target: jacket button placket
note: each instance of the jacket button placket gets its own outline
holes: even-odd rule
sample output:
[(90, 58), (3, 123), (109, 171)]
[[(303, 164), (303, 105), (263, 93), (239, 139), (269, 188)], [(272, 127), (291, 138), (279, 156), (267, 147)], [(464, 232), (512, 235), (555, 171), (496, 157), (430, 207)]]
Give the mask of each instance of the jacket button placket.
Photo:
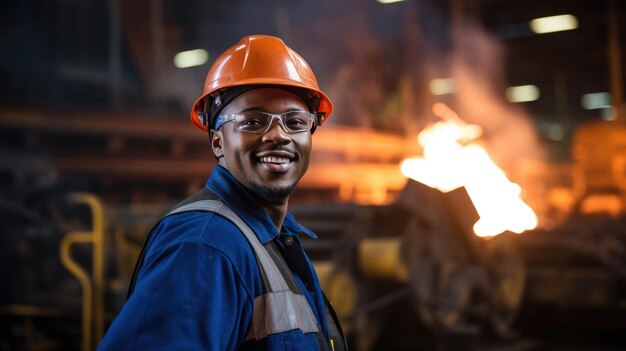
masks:
[(293, 246), (294, 242), (294, 238), (290, 236), (287, 236), (284, 240), (284, 244), (289, 247)]

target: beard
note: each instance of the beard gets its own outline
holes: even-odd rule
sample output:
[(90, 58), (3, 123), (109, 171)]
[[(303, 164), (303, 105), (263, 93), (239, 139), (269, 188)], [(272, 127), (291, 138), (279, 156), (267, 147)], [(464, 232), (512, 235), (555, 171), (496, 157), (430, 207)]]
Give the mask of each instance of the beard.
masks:
[(250, 187), (253, 192), (263, 199), (273, 204), (283, 204), (291, 194), (295, 188), (295, 184), (290, 186), (278, 188), (272, 188), (268, 186), (261, 184), (255, 183), (251, 183)]

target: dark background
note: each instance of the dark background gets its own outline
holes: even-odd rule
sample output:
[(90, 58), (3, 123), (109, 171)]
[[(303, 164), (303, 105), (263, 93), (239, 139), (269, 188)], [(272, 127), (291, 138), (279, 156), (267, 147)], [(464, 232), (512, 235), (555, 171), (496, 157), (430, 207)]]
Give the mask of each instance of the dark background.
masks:
[[(386, 165), (396, 169), (402, 159), (420, 152), (414, 141), (417, 133), (438, 119), (431, 109), (435, 102), (445, 103), (465, 121), (482, 127), (481, 142), (509, 177), (522, 185), (524, 195), (540, 218), (539, 227), (515, 240), (529, 274), (522, 306), (515, 314), (514, 330), (508, 335), (432, 332), (402, 298), (389, 304), (371, 346), (375, 349), (494, 350), (618, 350), (624, 348), (626, 255), (626, 139), (624, 97), (626, 42), (626, 3), (615, 0), (507, 0), (409, 0), (386, 5), (373, 0), (263, 1), (137, 0), (4, 0), (0, 6), (0, 177), (1, 295), (0, 349), (80, 349), (80, 286), (58, 263), (59, 243), (66, 233), (93, 225), (89, 212), (71, 204), (68, 194), (83, 190), (98, 195), (105, 205), (109, 239), (127, 235), (129, 256), (106, 255), (107, 321), (111, 320), (121, 305), (129, 268), (150, 224), (165, 208), (201, 187), (215, 163), (205, 139), (188, 121), (190, 106), (200, 94), (207, 70), (218, 55), (247, 34), (277, 35), (307, 60), (336, 109), (315, 140), (318, 153), (310, 169), (324, 175), (319, 182), (304, 180), (294, 197), (294, 206), (323, 203), (360, 206), (360, 223), (371, 223), (359, 235), (338, 233), (349, 238), (327, 247), (351, 252), (364, 237), (381, 235), (377, 226), (399, 213), (382, 209), (380, 218), (369, 212), (369, 205), (390, 205), (402, 188), (391, 185), (380, 198), (373, 189), (379, 175), (362, 188), (344, 189), (332, 182), (348, 173), (354, 182), (368, 176), (355, 164)], [(561, 14), (573, 14), (579, 22), (576, 30), (537, 35), (530, 30), (530, 19)], [(177, 52), (201, 48), (209, 52), (209, 60), (200, 66), (178, 69), (172, 62)], [(538, 100), (516, 104), (506, 100), (506, 87), (533, 84), (541, 91)], [(583, 94), (610, 92), (613, 104), (604, 108), (588, 110), (580, 103)], [(435, 96), (428, 85), (437, 78), (454, 78), (457, 91)], [(348, 151), (339, 139), (320, 139), (325, 131), (343, 131), (362, 142)], [(323, 213), (307, 220), (332, 232), (325, 224), (344, 221), (318, 208), (303, 214)], [(74, 256), (90, 270), (92, 252), (87, 247), (76, 251)], [(455, 221), (449, 212), (440, 222)], [(359, 284), (369, 279), (356, 273)], [(321, 252), (324, 259), (336, 254)]]

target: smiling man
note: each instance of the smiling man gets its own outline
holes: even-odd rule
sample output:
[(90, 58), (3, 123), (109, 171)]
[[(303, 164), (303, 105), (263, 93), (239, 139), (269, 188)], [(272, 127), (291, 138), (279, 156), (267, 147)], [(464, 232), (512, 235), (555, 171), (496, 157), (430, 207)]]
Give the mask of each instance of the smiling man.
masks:
[(112, 324), (99, 347), (106, 350), (345, 350), (346, 345), (334, 312), (322, 292), (313, 266), (302, 248), (299, 237), (303, 235), (315, 238), (315, 234), (298, 224), (287, 211), (289, 196), (308, 168), (312, 146), (312, 133), (331, 115), (332, 103), (319, 88), (315, 76), (306, 62), (279, 39), (271, 36), (248, 36), (222, 54), (209, 70), (203, 92), (192, 108), (191, 119), (195, 125), (209, 134), (212, 150), (218, 162), (204, 189), (181, 203), (160, 220), (148, 235), (133, 275), (126, 304)]

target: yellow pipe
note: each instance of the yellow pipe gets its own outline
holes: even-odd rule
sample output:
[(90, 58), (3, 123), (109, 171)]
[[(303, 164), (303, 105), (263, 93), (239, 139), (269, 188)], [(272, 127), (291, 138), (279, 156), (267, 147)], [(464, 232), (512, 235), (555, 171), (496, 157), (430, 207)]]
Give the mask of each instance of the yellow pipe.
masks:
[[(78, 279), (82, 289), (82, 351), (88, 351), (92, 349), (92, 332), (95, 332), (95, 345), (101, 340), (104, 332), (104, 218), (102, 205), (95, 195), (83, 193), (78, 193), (71, 196), (72, 201), (88, 205), (92, 215), (92, 232), (75, 232), (69, 233), (62, 239), (60, 250), (61, 260), (65, 268)], [(92, 244), (92, 269), (93, 281), (87, 272), (71, 258), (71, 246), (80, 243)]]
[(367, 238), (359, 242), (358, 249), (358, 260), (360, 271), (364, 276), (372, 278), (378, 278), (402, 282), (406, 282), (408, 279), (407, 267), (403, 261), (401, 252), (403, 241), (399, 238)]
[[(335, 311), (339, 318), (348, 318), (354, 311), (358, 302), (358, 287), (352, 275), (344, 269), (338, 268), (332, 261), (313, 261), (314, 266), (322, 289), (333, 304)], [(343, 321), (342, 324), (347, 321)]]
[(92, 299), (93, 292), (91, 280), (87, 272), (71, 258), (71, 246), (78, 243), (92, 243), (92, 233), (78, 232), (73, 232), (66, 235), (62, 240), (60, 247), (60, 257), (62, 263), (67, 270), (78, 279), (82, 289), (82, 322), (82, 351), (89, 351), (91, 343)]
[(330, 261), (315, 260), (312, 262), (315, 269), (321, 287), (323, 291), (326, 291), (328, 284), (329, 279), (333, 272), (336, 268), (334, 263)]
[(90, 207), (92, 215), (92, 227), (93, 253), (92, 257), (94, 284), (94, 308), (95, 340), (97, 344), (102, 339), (104, 330), (104, 213), (102, 204), (96, 196), (92, 194), (82, 193), (77, 193), (72, 196), (72, 200), (78, 203), (84, 203)]

